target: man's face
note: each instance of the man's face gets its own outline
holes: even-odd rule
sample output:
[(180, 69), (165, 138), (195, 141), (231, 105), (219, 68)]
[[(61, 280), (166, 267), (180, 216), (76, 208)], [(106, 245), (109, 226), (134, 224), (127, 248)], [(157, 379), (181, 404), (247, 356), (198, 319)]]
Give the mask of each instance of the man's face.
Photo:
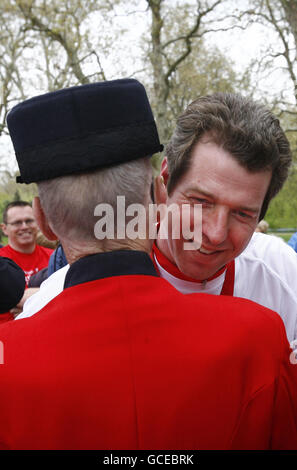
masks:
[(8, 209), (7, 216), (7, 223), (2, 225), (2, 229), (5, 235), (7, 235), (10, 246), (18, 251), (22, 252), (22, 251), (26, 252), (28, 248), (33, 250), (35, 246), (38, 229), (36, 222), (34, 217), (32, 208), (29, 206), (16, 206)]
[[(193, 150), (190, 168), (177, 184), (169, 198), (167, 194), (167, 205), (174, 203), (179, 205), (186, 204), (202, 204), (202, 244), (200, 249), (185, 251), (183, 247), (187, 239), (174, 239), (170, 236), (171, 230), (169, 225), (169, 236), (167, 240), (162, 240), (161, 236), (163, 228), (161, 223), (157, 245), (161, 250), (185, 275), (198, 280), (204, 280), (210, 278), (225, 265), (239, 255), (247, 245), (256, 227), (263, 201), (271, 179), (271, 171), (263, 171), (255, 173), (250, 173), (245, 169), (227, 152), (220, 147), (204, 137), (196, 145)], [(166, 165), (163, 169), (165, 181), (167, 169)]]

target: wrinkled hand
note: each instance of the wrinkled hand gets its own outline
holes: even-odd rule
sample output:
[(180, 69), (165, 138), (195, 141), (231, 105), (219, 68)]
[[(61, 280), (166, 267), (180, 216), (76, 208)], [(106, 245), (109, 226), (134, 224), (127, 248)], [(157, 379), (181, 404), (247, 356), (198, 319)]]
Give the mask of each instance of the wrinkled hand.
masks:
[(39, 290), (38, 286), (37, 288), (29, 288), (25, 289), (23, 297), (21, 299), (17, 305), (9, 311), (15, 316), (13, 317), (15, 317), (22, 312), (24, 303), (27, 299), (38, 291), (40, 291)]

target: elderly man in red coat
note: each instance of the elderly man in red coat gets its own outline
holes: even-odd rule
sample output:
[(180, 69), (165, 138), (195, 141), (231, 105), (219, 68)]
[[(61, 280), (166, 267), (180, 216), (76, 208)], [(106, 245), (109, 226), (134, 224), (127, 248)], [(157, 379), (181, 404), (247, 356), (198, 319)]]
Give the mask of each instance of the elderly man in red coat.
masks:
[[(71, 267), (67, 273), (63, 291), (35, 316), (4, 324), (0, 330), (0, 339), (4, 347), (4, 364), (0, 365), (0, 446), (8, 449), (297, 449), (297, 373), (282, 321), (276, 313), (246, 300), (200, 294), (184, 296), (163, 279), (159, 278), (149, 255), (152, 243), (148, 236), (151, 172), (149, 156), (161, 149), (154, 121), (144, 88), (137, 80), (124, 79), (61, 90), (31, 99), (15, 107), (8, 116), (8, 123), (21, 173), (21, 182), (38, 182), (39, 195), (34, 204), (35, 215), (47, 239), (60, 239)], [(142, 214), (136, 230), (133, 212), (137, 207)], [(118, 197), (125, 197), (124, 219)]]

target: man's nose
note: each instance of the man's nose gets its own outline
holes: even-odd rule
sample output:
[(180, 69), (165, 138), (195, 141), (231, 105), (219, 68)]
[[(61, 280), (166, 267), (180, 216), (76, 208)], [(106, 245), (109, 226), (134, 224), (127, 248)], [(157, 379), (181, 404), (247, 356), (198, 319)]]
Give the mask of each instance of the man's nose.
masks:
[(31, 225), (31, 221), (24, 220), (20, 222), (20, 227), (22, 228), (24, 224), (27, 228), (28, 227)]
[(206, 213), (207, 214), (203, 213), (203, 227), (202, 229), (203, 233), (203, 237), (208, 244), (212, 247), (217, 246), (223, 243), (226, 239), (228, 235), (229, 227), (229, 213), (227, 208), (221, 207), (217, 207)]

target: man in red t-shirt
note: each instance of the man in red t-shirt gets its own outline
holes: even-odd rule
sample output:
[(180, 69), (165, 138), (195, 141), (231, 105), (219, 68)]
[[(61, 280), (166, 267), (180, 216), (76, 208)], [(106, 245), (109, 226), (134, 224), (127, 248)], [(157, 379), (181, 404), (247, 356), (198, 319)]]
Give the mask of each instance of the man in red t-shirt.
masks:
[(49, 258), (53, 250), (41, 246), (36, 244), (36, 240), (38, 228), (31, 205), (27, 202), (23, 201), (16, 201), (8, 204), (3, 214), (3, 222), (1, 225), (2, 230), (8, 238), (8, 245), (0, 249), (0, 256), (4, 256), (9, 258), (16, 262), (24, 271), (27, 285), (31, 276), (48, 265)]
[[(27, 287), (31, 276), (47, 266), (51, 254), (53, 250), (36, 244), (36, 240), (38, 228), (31, 205), (25, 201), (16, 201), (8, 204), (3, 213), (3, 222), (1, 226), (3, 232), (8, 238), (8, 244), (0, 249), (0, 256), (6, 257), (11, 259), (24, 270)], [(20, 309), (26, 298), (34, 293), (37, 289), (27, 289), (19, 305)], [(18, 308), (14, 313), (20, 313)]]

